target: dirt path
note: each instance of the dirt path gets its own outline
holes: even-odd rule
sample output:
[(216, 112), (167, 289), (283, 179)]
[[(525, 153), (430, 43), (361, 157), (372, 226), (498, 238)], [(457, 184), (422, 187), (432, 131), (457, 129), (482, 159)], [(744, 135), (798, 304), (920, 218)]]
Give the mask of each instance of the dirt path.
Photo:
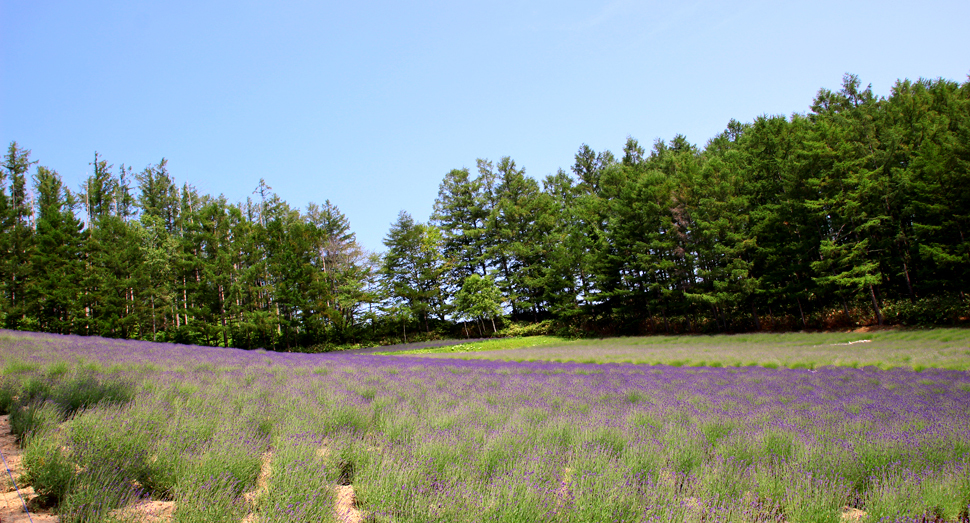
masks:
[(244, 493), (244, 499), (250, 507), (250, 513), (245, 516), (241, 523), (255, 523), (257, 520), (257, 509), (263, 498), (268, 490), (270, 478), (272, 474), (271, 461), (272, 463), (272, 451), (267, 451), (262, 454), (260, 472), (255, 490)]
[(173, 520), (175, 507), (174, 502), (170, 501), (143, 500), (112, 512), (114, 516), (123, 521), (137, 521), (141, 523), (167, 523)]
[(35, 523), (55, 522), (59, 519), (48, 512), (31, 507), (30, 515), (25, 511), (24, 502), (31, 506), (29, 501), (36, 497), (32, 487), (17, 489), (11, 481), (11, 475), (18, 486), (22, 486), (19, 478), (22, 472), (22, 453), (11, 430), (8, 415), (2, 415), (0, 419), (0, 447), (6, 466), (0, 472), (0, 491), (0, 523), (18, 523), (31, 521)]
[(356, 506), (357, 502), (353, 487), (352, 485), (338, 485), (336, 488), (336, 494), (335, 513), (337, 520), (341, 523), (361, 523), (364, 519), (364, 515)]

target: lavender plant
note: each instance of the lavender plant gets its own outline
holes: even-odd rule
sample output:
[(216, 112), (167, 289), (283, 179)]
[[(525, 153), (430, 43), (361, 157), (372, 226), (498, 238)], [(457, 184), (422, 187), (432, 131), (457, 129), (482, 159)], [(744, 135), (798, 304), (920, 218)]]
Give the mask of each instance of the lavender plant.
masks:
[[(0, 345), (0, 366), (14, 360), (36, 362), (37, 367), (10, 374), (25, 383), (63, 360), (71, 367), (62, 376), (84, 369), (99, 379), (111, 377), (132, 383), (135, 398), (126, 405), (100, 405), (82, 410), (44, 437), (58, 438), (83, 476), (101, 474), (101, 463), (121, 471), (128, 487), (117, 486), (117, 500), (137, 483), (139, 496), (175, 500), (177, 521), (240, 520), (250, 509), (259, 521), (331, 521), (337, 485), (351, 483), (360, 509), (373, 521), (839, 521), (847, 506), (865, 511), (872, 521), (917, 518), (956, 522), (970, 518), (970, 375), (958, 370), (861, 367), (772, 368), (447, 360), (397, 356), (269, 353), (47, 335), (27, 335)], [(256, 489), (260, 458), (270, 454), (272, 472), (255, 508), (246, 507), (245, 494)]]

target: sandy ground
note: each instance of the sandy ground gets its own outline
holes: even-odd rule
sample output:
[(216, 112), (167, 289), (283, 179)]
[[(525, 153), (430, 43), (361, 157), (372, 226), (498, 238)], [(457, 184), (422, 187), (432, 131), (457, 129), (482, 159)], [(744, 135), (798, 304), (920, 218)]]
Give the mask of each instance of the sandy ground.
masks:
[(256, 487), (254, 490), (244, 493), (244, 498), (252, 511), (243, 518), (242, 523), (254, 523), (258, 520), (255, 512), (262, 498), (268, 490), (269, 480), (272, 473), (271, 463), (272, 459), (272, 452), (268, 451), (261, 456), (261, 463), (260, 474), (258, 478)]
[(143, 500), (118, 510), (111, 513), (123, 521), (134, 521), (146, 523), (166, 523), (173, 520), (174, 511), (175, 507), (174, 502), (168, 501)]
[(18, 486), (22, 486), (19, 477), (22, 472), (21, 465), (21, 450), (16, 443), (15, 436), (11, 433), (8, 415), (2, 415), (0, 419), (0, 447), (6, 466), (0, 473), (0, 488), (2, 492), (0, 502), (0, 523), (16, 523), (33, 521), (34, 523), (55, 522), (59, 519), (47, 511), (31, 508), (30, 515), (25, 511), (24, 502), (28, 502), (35, 497), (32, 487), (17, 489), (11, 480), (11, 476)]
[(356, 506), (356, 498), (352, 485), (336, 486), (336, 499), (335, 514), (339, 523), (361, 523), (364, 519), (363, 514)]

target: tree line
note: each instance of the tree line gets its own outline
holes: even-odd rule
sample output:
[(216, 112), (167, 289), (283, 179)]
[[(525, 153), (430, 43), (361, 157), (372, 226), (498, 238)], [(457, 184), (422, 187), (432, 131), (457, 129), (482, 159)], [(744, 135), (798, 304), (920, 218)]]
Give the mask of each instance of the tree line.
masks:
[(679, 135), (648, 149), (629, 137), (620, 156), (581, 145), (570, 168), (536, 181), (510, 157), (448, 172), (441, 183), (433, 214), (423, 223), (402, 211), (385, 237), (383, 254), (368, 254), (359, 246), (345, 216), (329, 201), (299, 211), (280, 199), (263, 180), (247, 201), (233, 204), (174, 181), (163, 160), (136, 173), (124, 165), (116, 169), (95, 153), (92, 173), (77, 191), (65, 187), (58, 173), (32, 162), (29, 151), (11, 142), (0, 170), (0, 323), (10, 328), (255, 348), (287, 348), (407, 339), (410, 331), (433, 335), (483, 335), (515, 322), (569, 334), (636, 334), (656, 332), (718, 332), (843, 327), (861, 323), (951, 323), (967, 319), (970, 258), (970, 84), (941, 79), (897, 82), (889, 97), (878, 97), (847, 74), (839, 91), (820, 90), (806, 115), (760, 116), (750, 123), (733, 121), (702, 148)]
[(302, 212), (285, 204), (262, 179), (253, 197), (235, 204), (199, 192), (188, 184), (177, 185), (163, 160), (137, 173), (123, 165), (116, 170), (96, 153), (91, 174), (77, 192), (65, 187), (59, 174), (42, 166), (35, 167), (32, 195), (27, 194), (30, 153), (13, 142), (5, 155), (0, 180), (7, 187), (0, 197), (0, 248), (3, 252), (0, 321), (8, 328), (241, 347), (292, 348), (316, 343), (341, 342), (351, 338), (372, 315), (374, 263), (358, 245), (345, 216), (327, 200), (323, 205), (311, 204)]
[(658, 140), (649, 151), (629, 137), (620, 156), (581, 145), (569, 173), (562, 170), (537, 182), (507, 156), (496, 163), (479, 159), (476, 170), (456, 169), (444, 176), (430, 221), (422, 225), (403, 212), (388, 234), (385, 272), (395, 280), (395, 297), (408, 305), (418, 319), (479, 316), (461, 298), (467, 284), (480, 289), (484, 279), (499, 290), (508, 318), (535, 323), (546, 321), (577, 333), (713, 332), (845, 327), (861, 323), (953, 323), (967, 318), (970, 264), (970, 84), (941, 80), (898, 81), (889, 97), (877, 97), (853, 75), (845, 75), (840, 91), (820, 90), (806, 115), (761, 116), (746, 125), (733, 120), (701, 149), (680, 135), (667, 142)]

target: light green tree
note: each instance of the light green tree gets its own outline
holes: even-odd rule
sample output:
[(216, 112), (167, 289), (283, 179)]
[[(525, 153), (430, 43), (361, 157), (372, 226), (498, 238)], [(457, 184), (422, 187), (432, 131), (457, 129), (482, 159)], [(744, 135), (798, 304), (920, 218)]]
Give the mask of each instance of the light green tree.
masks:
[(494, 318), (502, 312), (502, 294), (495, 282), (488, 276), (483, 277), (476, 274), (470, 274), (463, 282), (461, 288), (455, 297), (454, 306), (460, 316), (474, 319), (478, 321), (484, 333), (484, 319), (490, 319), (493, 329), (493, 334), (496, 330)]

